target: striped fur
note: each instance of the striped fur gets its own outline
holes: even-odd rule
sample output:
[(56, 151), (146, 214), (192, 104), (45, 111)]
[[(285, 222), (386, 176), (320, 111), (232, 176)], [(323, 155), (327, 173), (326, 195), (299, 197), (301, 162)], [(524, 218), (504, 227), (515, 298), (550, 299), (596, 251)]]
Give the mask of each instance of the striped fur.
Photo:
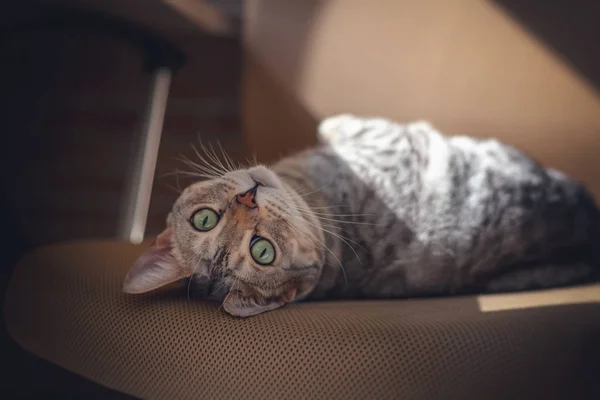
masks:
[[(339, 115), (324, 120), (319, 127), (321, 146), (284, 159), (273, 166), (234, 170), (187, 187), (174, 206), (170, 219), (174, 234), (173, 245), (174, 265), (193, 272), (206, 297), (224, 302), (225, 311), (243, 317), (274, 309), (292, 301), (329, 298), (382, 298), (514, 290), (565, 285), (595, 278), (599, 272), (600, 217), (594, 200), (581, 184), (555, 170), (544, 168), (522, 152), (493, 140), (482, 140), (466, 137), (445, 137), (424, 121), (402, 125), (384, 119)], [(278, 257), (270, 267), (257, 266), (249, 255), (249, 241), (256, 232), (276, 243)], [(209, 206), (223, 213), (218, 225), (212, 232), (197, 232), (189, 226), (190, 213), (202, 206)], [(232, 200), (260, 181), (256, 198), (258, 209), (250, 210)]]

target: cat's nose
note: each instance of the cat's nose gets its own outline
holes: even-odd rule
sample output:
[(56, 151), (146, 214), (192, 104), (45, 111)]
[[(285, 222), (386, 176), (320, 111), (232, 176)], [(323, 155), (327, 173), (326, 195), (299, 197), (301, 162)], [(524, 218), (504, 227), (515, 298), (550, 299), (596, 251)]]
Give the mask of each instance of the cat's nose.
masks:
[(241, 204), (242, 204), (251, 209), (259, 207), (258, 206), (256, 202), (256, 194), (259, 183), (252, 188), (246, 192), (242, 194), (238, 194), (236, 197), (236, 201)]

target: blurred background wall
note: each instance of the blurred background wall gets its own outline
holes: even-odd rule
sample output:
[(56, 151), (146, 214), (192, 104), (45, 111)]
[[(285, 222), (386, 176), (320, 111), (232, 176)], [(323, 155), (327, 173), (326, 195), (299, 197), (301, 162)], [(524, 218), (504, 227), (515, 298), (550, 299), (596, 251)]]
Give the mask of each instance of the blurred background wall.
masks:
[[(600, 2), (585, 0), (566, 1), (454, 0), (387, 0), (369, 1), (357, 0), (299, 1), (251, 0), (246, 3), (244, 42), (253, 62), (246, 63), (247, 75), (260, 76), (260, 68), (267, 70), (269, 79), (278, 83), (280, 91), (297, 100), (315, 120), (334, 113), (347, 112), (388, 117), (403, 121), (426, 119), (447, 133), (499, 138), (524, 149), (542, 162), (564, 170), (583, 180), (600, 196), (600, 164), (596, 155), (600, 147), (600, 53), (597, 44), (600, 39)], [(295, 112), (290, 112), (291, 118), (261, 114), (260, 127), (252, 126), (246, 132), (252, 147), (259, 147), (266, 137), (280, 138), (262, 153), (266, 158), (276, 157), (276, 152), (288, 139), (280, 120), (288, 120), (295, 125), (309, 125)], [(276, 101), (264, 98), (256, 83), (249, 83), (244, 106), (250, 115)], [(310, 144), (312, 131), (308, 131), (304, 141)]]

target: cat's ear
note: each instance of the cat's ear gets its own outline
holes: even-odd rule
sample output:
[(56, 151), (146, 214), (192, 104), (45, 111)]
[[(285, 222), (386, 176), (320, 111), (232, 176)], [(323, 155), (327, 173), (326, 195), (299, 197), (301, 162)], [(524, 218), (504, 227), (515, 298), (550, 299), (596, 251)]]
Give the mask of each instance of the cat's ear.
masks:
[(183, 278), (190, 276), (176, 261), (172, 253), (172, 248), (173, 232), (170, 226), (166, 230), (159, 234), (148, 250), (145, 251), (137, 260), (124, 279), (123, 291), (127, 293), (144, 293), (158, 288)]
[(290, 288), (280, 297), (269, 299), (258, 299), (254, 297), (245, 296), (239, 291), (233, 291), (228, 294), (223, 303), (223, 307), (231, 316), (242, 318), (253, 316), (269, 311), (277, 309), (294, 300), (296, 293), (296, 288)]

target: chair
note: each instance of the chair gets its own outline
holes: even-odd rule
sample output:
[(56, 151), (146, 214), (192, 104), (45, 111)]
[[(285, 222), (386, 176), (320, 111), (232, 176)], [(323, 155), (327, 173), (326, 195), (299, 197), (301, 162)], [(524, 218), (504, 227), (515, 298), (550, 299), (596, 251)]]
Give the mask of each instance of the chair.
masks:
[[(234, 319), (219, 309), (219, 305), (187, 298), (185, 288), (176, 283), (156, 292), (132, 297), (120, 291), (124, 275), (148, 243), (142, 242), (149, 195), (171, 69), (182, 61), (180, 53), (170, 51), (169, 63), (155, 62), (163, 57), (151, 58), (155, 76), (139, 159), (131, 175), (132, 187), (119, 240), (81, 241), (41, 247), (24, 257), (16, 266), (7, 291), (3, 314), (9, 334), (23, 349), (51, 364), (32, 364), (35, 382), (44, 380), (49, 392), (84, 396), (177, 399), (229, 399), (233, 398), (288, 399), (508, 399), (600, 399), (600, 285), (592, 285), (525, 293), (428, 299), (300, 303), (244, 320)], [(62, 373), (48, 372), (52, 367), (65, 369)], [(62, 377), (48, 383), (47, 376)]]

